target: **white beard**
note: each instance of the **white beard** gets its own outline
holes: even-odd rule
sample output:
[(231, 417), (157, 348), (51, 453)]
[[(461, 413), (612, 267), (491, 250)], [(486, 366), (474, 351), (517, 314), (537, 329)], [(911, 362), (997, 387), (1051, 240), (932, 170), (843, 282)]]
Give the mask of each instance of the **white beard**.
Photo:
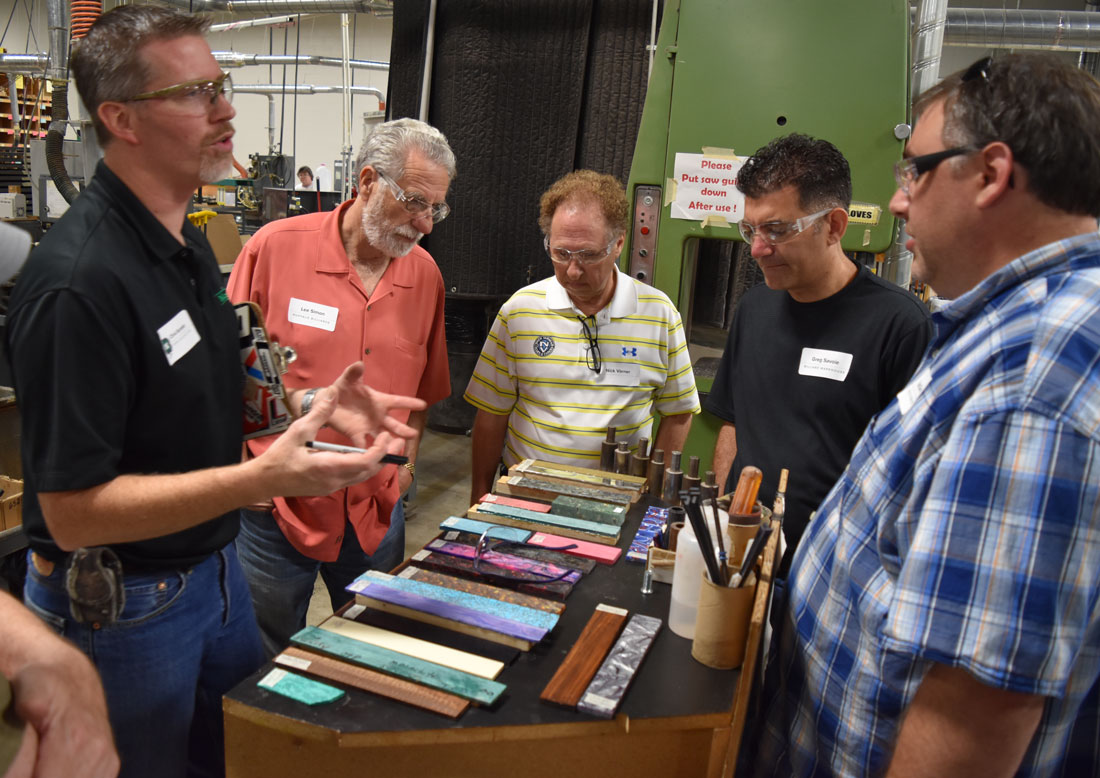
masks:
[(362, 212), (361, 222), (363, 232), (369, 244), (391, 258), (400, 257), (408, 254), (424, 235), (409, 225), (395, 226), (385, 217), (383, 200), (380, 194), (369, 198)]
[(219, 154), (213, 157), (204, 157), (200, 162), (199, 177), (202, 184), (212, 184), (220, 180), (231, 177), (234, 171), (233, 159), (231, 153)]

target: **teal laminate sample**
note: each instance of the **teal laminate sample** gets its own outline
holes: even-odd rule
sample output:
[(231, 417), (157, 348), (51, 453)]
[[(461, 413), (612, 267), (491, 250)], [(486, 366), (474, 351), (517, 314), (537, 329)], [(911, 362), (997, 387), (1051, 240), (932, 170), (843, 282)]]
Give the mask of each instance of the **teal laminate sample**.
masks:
[(314, 627), (307, 627), (291, 637), (292, 643), (359, 664), (363, 666), (457, 695), (484, 705), (491, 705), (501, 696), (506, 688), (504, 684), (393, 651), (368, 644)]
[(480, 503), (476, 510), (481, 513), (504, 516), (531, 523), (549, 527), (565, 528), (579, 531), (598, 536), (615, 537), (620, 533), (618, 527), (607, 523), (590, 521), (582, 519), (556, 515), (552, 513), (539, 513), (509, 506), (498, 505), (491, 503)]
[(422, 596), (459, 606), (489, 613), (499, 617), (549, 630), (555, 627), (559, 618), (557, 614), (541, 610), (410, 579), (398, 577), (376, 571), (369, 571), (363, 574), (368, 580), (388, 587), (406, 591)]
[(474, 519), (461, 517), (449, 517), (440, 524), (440, 529), (468, 532), (480, 535), (490, 528), (494, 528), (490, 537), (496, 540), (505, 540), (520, 543), (526, 542), (534, 531), (515, 527), (508, 527)]
[(266, 675), (257, 683), (260, 687), (305, 704), (313, 706), (337, 701), (345, 696), (344, 690), (290, 672), (277, 667)]

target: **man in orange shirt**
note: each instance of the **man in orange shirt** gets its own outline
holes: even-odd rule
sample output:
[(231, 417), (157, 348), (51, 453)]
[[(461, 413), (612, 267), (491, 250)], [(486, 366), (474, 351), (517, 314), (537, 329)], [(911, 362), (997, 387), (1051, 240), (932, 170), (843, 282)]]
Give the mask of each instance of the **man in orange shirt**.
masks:
[[(444, 330), (444, 286), (434, 259), (416, 243), (450, 212), (444, 198), (455, 173), (455, 158), (443, 134), (428, 125), (408, 118), (380, 124), (365, 141), (357, 160), (358, 194), (335, 211), (304, 215), (269, 223), (250, 239), (236, 262), (227, 290), (234, 302), (250, 300), (262, 308), (270, 338), (298, 352), (285, 381), (291, 389), (327, 386), (350, 360), (362, 359), (366, 367), (363, 381), (378, 390), (416, 396), (430, 405), (451, 394)], [(401, 498), (412, 483), (419, 437), (406, 443), (410, 463), (324, 497), (275, 499), (273, 505), (243, 508), (237, 544), (268, 654), (276, 653), (303, 625), (317, 573), (323, 575), (334, 610), (349, 599), (345, 587), (366, 569), (390, 570), (404, 558), (404, 515)], [(250, 456), (260, 455), (275, 439), (272, 435), (247, 441)], [(407, 423), (422, 433), (427, 411), (410, 412)], [(332, 443), (349, 443), (327, 427), (317, 438)], [(308, 410), (311, 394), (307, 390), (303, 403)]]

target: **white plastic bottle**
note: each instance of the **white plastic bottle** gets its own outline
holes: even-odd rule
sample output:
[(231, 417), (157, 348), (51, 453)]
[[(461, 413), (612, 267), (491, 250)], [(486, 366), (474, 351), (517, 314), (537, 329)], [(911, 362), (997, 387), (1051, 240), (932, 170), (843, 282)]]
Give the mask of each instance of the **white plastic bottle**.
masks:
[[(687, 521), (678, 536), (669, 615), (669, 627), (679, 636), (690, 639), (694, 638), (696, 616), (702, 577), (705, 565), (691, 522)], [(709, 506), (702, 509), (713, 546), (717, 549), (717, 537)], [(718, 513), (724, 547), (728, 547), (729, 542), (727, 528), (729, 515), (720, 509)]]

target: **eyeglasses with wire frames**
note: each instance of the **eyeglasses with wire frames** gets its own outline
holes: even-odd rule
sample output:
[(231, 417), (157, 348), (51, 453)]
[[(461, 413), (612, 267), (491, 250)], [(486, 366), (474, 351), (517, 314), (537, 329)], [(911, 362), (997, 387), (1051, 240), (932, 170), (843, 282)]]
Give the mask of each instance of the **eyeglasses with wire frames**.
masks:
[(219, 96), (224, 96), (227, 102), (232, 102), (233, 89), (231, 75), (223, 72), (218, 79), (201, 79), (189, 81), (160, 89), (134, 95), (124, 102), (144, 101), (158, 99), (172, 99), (179, 103), (192, 106), (205, 112), (214, 107)]
[(589, 369), (598, 374), (602, 371), (602, 357), (598, 341), (598, 325), (594, 317), (592, 317), (592, 323), (590, 328), (586, 317), (577, 316), (578, 321), (580, 322), (583, 334), (587, 342), (588, 346), (585, 354), (586, 364)]
[(548, 236), (544, 236), (544, 249), (549, 257), (555, 264), (567, 265), (575, 259), (581, 266), (593, 265), (607, 258), (613, 251), (618, 240), (618, 237), (613, 238), (602, 251), (584, 250), (569, 250), (558, 247), (550, 247)]
[(743, 219), (739, 224), (739, 230), (744, 241), (751, 246), (755, 237), (759, 236), (769, 247), (791, 240), (834, 209), (831, 207), (789, 222), (779, 221), (768, 222), (758, 225), (753, 225)]
[(919, 176), (933, 169), (946, 159), (970, 153), (980, 150), (973, 146), (961, 146), (933, 153), (901, 159), (894, 166), (894, 176), (898, 187), (906, 196), (910, 196), (910, 188)]
[(416, 216), (420, 216), (426, 213), (430, 212), (432, 223), (437, 224), (444, 220), (450, 213), (450, 206), (444, 201), (430, 203), (422, 198), (408, 194), (391, 178), (381, 171), (376, 169), (379, 178), (390, 190), (393, 195), (404, 207), (407, 212)]

